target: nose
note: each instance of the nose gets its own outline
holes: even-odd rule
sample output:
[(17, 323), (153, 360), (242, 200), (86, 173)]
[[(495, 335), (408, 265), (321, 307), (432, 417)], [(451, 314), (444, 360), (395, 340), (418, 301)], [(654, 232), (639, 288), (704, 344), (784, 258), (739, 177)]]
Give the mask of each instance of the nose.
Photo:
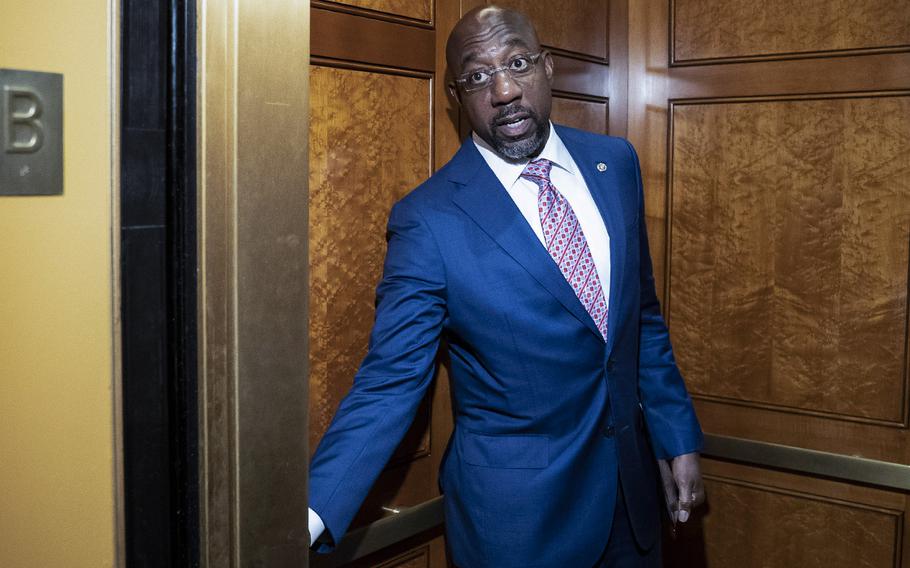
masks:
[(522, 87), (511, 76), (507, 71), (501, 70), (493, 75), (492, 79), (492, 83), (490, 87), (491, 91), (492, 105), (499, 106), (507, 105), (522, 97)]

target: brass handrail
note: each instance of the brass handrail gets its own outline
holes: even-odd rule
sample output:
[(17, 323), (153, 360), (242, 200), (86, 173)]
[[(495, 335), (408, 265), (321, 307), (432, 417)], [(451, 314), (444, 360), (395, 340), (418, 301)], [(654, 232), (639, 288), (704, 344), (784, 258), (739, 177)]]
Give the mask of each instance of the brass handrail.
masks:
[(910, 465), (826, 452), (778, 444), (720, 435), (705, 435), (705, 446), (702, 455), (750, 464), (816, 475), (840, 480), (867, 484), (900, 491), (910, 491)]
[(383, 518), (368, 525), (350, 532), (344, 536), (334, 552), (328, 555), (310, 554), (310, 567), (315, 568), (332, 568), (344, 565), (378, 551), (386, 547), (442, 525), (444, 521), (443, 508), (443, 497), (439, 496), (415, 506), (401, 509), (399, 513)]

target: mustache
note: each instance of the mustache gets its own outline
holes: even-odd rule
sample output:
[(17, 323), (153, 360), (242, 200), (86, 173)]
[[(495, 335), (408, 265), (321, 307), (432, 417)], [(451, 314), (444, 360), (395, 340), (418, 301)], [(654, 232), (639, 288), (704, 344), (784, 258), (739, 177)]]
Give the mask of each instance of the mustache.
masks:
[(515, 120), (515, 118), (530, 118), (536, 122), (539, 122), (539, 118), (536, 112), (519, 104), (511, 104), (501, 108), (499, 112), (491, 120), (491, 126), (496, 126)]

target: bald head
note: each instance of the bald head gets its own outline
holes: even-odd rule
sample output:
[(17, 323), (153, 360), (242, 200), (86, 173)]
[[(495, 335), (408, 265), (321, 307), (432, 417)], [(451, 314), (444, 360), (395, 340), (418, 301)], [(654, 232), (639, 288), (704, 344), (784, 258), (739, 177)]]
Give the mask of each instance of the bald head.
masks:
[(552, 94), (553, 61), (549, 53), (542, 48), (533, 25), (527, 16), (517, 11), (496, 6), (488, 6), (468, 11), (456, 25), (448, 39), (446, 53), (450, 79), (448, 86), (453, 97), (462, 107), (474, 133), (487, 143), (505, 160), (522, 161), (539, 153), (548, 138)]
[(446, 57), (449, 70), (454, 75), (459, 75), (466, 64), (482, 55), (483, 44), (496, 36), (504, 33), (508, 33), (507, 41), (530, 52), (540, 51), (540, 43), (535, 29), (529, 18), (524, 14), (514, 10), (493, 5), (471, 9), (456, 24), (448, 39), (446, 46)]

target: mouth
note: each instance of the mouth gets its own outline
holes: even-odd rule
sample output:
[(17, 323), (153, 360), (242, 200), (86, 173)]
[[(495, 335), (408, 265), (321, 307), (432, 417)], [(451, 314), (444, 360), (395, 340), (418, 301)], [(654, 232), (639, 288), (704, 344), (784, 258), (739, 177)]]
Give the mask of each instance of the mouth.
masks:
[(495, 123), (495, 127), (500, 134), (508, 138), (519, 138), (525, 136), (532, 130), (534, 123), (531, 116), (526, 113), (519, 113), (499, 119)]

